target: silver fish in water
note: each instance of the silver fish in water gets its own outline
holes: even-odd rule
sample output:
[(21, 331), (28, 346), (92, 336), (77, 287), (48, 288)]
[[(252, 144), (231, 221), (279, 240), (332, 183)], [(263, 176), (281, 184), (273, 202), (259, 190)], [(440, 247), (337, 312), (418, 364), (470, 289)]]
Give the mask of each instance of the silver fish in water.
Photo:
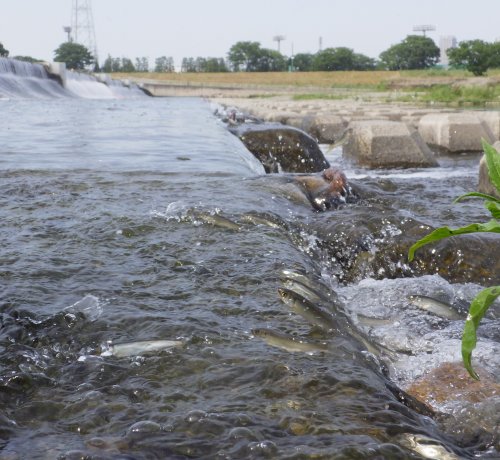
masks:
[(301, 316), (313, 325), (314, 325), (326, 330), (333, 330), (331, 329), (339, 330), (338, 325), (333, 315), (291, 290), (284, 288), (279, 288), (278, 290), (281, 300), (295, 313)]
[(152, 352), (169, 349), (182, 346), (183, 342), (175, 340), (150, 340), (148, 341), (141, 341), (121, 343), (114, 344), (110, 342), (107, 343), (106, 348), (101, 354), (101, 356), (129, 357), (143, 354), (144, 353)]
[(253, 335), (260, 338), (270, 345), (290, 352), (300, 352), (312, 354), (318, 352), (323, 352), (328, 350), (328, 345), (323, 343), (306, 341), (284, 333), (266, 328), (258, 328), (251, 331)]
[(419, 295), (415, 294), (408, 297), (409, 302), (420, 309), (441, 317), (446, 318), (451, 320), (455, 320), (464, 319), (463, 315), (462, 315), (449, 304), (445, 302), (435, 298), (429, 296), (423, 295)]
[(241, 226), (237, 223), (227, 218), (217, 214), (212, 214), (205, 212), (195, 211), (197, 212), (193, 212), (194, 217), (205, 223), (212, 225), (216, 227), (223, 228), (228, 230), (237, 231), (241, 230)]

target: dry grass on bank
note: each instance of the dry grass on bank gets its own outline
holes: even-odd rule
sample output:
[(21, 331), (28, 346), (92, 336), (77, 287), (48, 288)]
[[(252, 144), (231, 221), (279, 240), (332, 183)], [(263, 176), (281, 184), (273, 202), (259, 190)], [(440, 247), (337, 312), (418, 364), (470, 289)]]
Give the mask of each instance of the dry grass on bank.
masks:
[[(240, 72), (218, 73), (147, 73), (113, 74), (114, 77), (135, 80), (141, 79), (182, 84), (244, 86), (279, 86), (283, 87), (350, 88), (356, 87), (358, 88), (383, 89), (395, 86), (424, 86), (440, 84), (448, 84), (466, 79), (472, 81), (478, 78), (465, 71), (432, 69), (423, 71), (346, 71), (324, 72)], [(500, 76), (500, 68), (489, 72), (488, 75), (495, 78)]]

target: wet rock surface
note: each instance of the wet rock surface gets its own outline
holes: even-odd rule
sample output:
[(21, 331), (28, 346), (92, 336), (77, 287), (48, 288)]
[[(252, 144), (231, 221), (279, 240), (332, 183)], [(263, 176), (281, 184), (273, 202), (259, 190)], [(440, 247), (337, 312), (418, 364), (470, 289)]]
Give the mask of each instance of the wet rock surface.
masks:
[(264, 123), (266, 124), (246, 124), (230, 127), (230, 131), (242, 141), (249, 151), (253, 153), (263, 165), (267, 173), (289, 172), (298, 173), (304, 173), (319, 172), (329, 167), (329, 163), (324, 156), (317, 143), (313, 138), (301, 130), (277, 124)]

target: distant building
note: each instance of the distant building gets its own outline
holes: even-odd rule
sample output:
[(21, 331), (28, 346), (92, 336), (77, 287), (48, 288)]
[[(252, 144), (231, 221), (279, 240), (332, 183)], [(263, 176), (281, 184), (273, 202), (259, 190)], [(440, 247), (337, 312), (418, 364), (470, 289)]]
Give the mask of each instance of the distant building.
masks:
[(448, 49), (457, 47), (457, 40), (455, 36), (441, 36), (439, 41), (440, 53), (440, 64), (444, 67), (449, 67), (449, 59), (446, 52)]

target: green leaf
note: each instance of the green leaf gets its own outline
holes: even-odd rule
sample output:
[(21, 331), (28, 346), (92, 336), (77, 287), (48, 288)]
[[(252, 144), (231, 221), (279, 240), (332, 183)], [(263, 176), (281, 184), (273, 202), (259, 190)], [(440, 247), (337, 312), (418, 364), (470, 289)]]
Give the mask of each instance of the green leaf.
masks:
[(487, 288), (480, 292), (472, 301), (467, 319), (464, 328), (462, 339), (462, 356), (464, 365), (469, 373), (474, 379), (479, 380), (479, 377), (472, 367), (472, 351), (475, 349), (477, 341), (477, 329), (481, 320), (490, 306), (500, 295), (500, 286), (496, 286)]
[(496, 202), (490, 201), (485, 201), (484, 203), (485, 207), (489, 210), (493, 218), (498, 219), (500, 219), (500, 204)]
[(410, 262), (414, 259), (414, 255), (417, 249), (429, 243), (453, 236), (463, 234), (482, 232), (487, 232), (500, 233), (500, 222), (494, 219), (484, 224), (475, 223), (467, 226), (455, 229), (451, 229), (448, 227), (442, 227), (435, 230), (412, 245), (409, 250), (408, 258)]
[(500, 154), (494, 147), (489, 144), (483, 139), (482, 143), (485, 154), (486, 162), (488, 169), (489, 176), (490, 180), (499, 193), (500, 191)]
[(494, 196), (489, 195), (478, 192), (470, 192), (460, 196), (453, 201), (453, 203), (456, 203), (467, 197), (477, 197), (482, 198), (486, 200), (493, 201), (500, 203), (500, 199)]

